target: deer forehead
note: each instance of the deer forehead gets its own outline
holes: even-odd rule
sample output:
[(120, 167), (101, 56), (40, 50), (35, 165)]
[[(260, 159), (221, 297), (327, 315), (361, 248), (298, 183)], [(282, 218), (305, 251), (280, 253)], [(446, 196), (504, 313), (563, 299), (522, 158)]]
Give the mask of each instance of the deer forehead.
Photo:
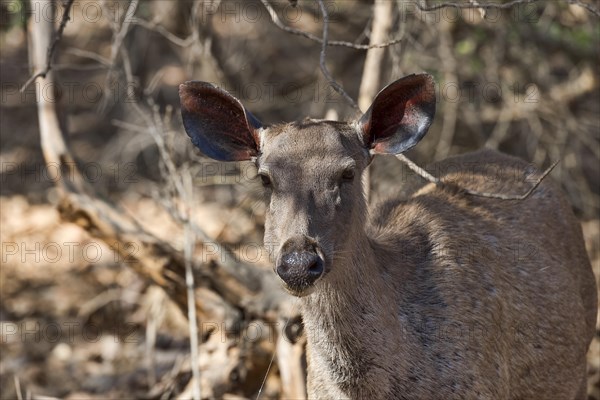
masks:
[(329, 121), (306, 120), (301, 122), (296, 122), (265, 128), (261, 134), (261, 155), (259, 159), (259, 165), (270, 166), (289, 166), (294, 165), (303, 166), (307, 169), (314, 168), (327, 168), (338, 169), (356, 166), (368, 154), (361, 142), (356, 129), (344, 122)]

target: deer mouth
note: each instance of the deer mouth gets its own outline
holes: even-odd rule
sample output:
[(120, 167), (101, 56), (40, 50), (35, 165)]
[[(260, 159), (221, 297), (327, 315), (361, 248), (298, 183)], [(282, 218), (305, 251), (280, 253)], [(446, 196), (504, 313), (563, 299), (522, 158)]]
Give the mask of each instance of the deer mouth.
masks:
[(284, 282), (283, 287), (286, 292), (291, 295), (300, 298), (308, 296), (311, 294), (315, 291), (315, 286), (310, 286), (306, 288), (302, 289), (293, 288), (289, 286)]

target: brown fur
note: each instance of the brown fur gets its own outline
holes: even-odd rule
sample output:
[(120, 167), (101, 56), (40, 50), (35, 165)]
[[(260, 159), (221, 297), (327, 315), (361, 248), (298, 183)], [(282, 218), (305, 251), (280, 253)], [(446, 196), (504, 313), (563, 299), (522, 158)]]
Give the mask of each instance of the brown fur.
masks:
[[(596, 315), (596, 288), (583, 243), (581, 229), (568, 204), (556, 186), (547, 178), (530, 197), (523, 201), (507, 201), (474, 197), (440, 189), (431, 184), (413, 185), (413, 192), (402, 199), (393, 199), (373, 207), (368, 229), (355, 222), (347, 225), (353, 257), (335, 261), (332, 267), (345, 272), (320, 284), (313, 294), (303, 299), (303, 309), (309, 344), (309, 398), (395, 399), (470, 398), (506, 399), (585, 398), (586, 372), (586, 352), (594, 332)], [(445, 160), (430, 168), (455, 185), (481, 191), (518, 194), (526, 192), (539, 172), (521, 160), (490, 151), (481, 151)]]

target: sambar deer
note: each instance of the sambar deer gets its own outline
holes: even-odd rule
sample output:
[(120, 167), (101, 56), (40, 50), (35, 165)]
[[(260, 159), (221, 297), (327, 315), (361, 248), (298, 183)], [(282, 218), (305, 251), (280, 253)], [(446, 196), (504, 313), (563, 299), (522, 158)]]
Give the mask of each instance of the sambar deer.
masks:
[(265, 127), (229, 93), (207, 83), (194, 81), (180, 85), (183, 123), (191, 141), (206, 155), (219, 161), (254, 161), (268, 197), (265, 241), (272, 250), (276, 273), (290, 293), (301, 298), (301, 310), (307, 334), (308, 394), (310, 399), (584, 399), (586, 395), (586, 351), (594, 334), (597, 309), (597, 290), (577, 219), (559, 188), (547, 178), (523, 201), (505, 200), (468, 195), (461, 187), (488, 193), (526, 193), (539, 173), (522, 160), (488, 150), (446, 159), (431, 167), (446, 184), (417, 183), (405, 194), (376, 205), (368, 212), (360, 176), (376, 154), (399, 154), (418, 144), (428, 129), (434, 116), (436, 99), (433, 78), (425, 73), (405, 77), (382, 89), (365, 115), (353, 123), (311, 119)]

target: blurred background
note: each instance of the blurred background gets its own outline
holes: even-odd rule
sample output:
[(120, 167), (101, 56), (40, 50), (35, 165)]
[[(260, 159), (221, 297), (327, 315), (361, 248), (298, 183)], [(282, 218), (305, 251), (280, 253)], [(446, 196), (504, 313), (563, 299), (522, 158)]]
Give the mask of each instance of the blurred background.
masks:
[[(0, 398), (61, 398), (74, 399), (137, 398), (190, 398), (192, 371), (184, 266), (193, 257), (198, 331), (202, 398), (255, 398), (262, 386), (261, 398), (288, 398), (301, 389), (290, 389), (289, 375), (302, 380), (303, 345), (301, 320), (269, 278), (271, 265), (261, 248), (265, 208), (253, 168), (245, 164), (221, 164), (208, 160), (190, 145), (181, 125), (177, 85), (191, 79), (211, 82), (238, 97), (249, 110), (267, 124), (306, 118), (356, 118), (354, 107), (336, 91), (320, 69), (323, 17), (317, 1), (170, 1), (71, 1), (70, 18), (52, 56), (53, 82), (40, 79), (24, 87), (33, 72), (30, 56), (31, 21), (50, 21), (58, 29), (67, 4), (0, 1), (0, 111), (0, 231), (1, 237), (0, 302)], [(329, 41), (347, 41), (326, 47), (326, 65), (333, 78), (358, 102), (369, 43), (386, 44), (374, 69), (378, 89), (407, 74), (426, 71), (436, 77), (438, 104), (436, 119), (425, 139), (406, 155), (421, 165), (487, 146), (522, 158), (542, 169), (560, 159), (550, 176), (561, 185), (581, 222), (596, 278), (600, 276), (600, 110), (599, 72), (600, 20), (597, 1), (495, 1), (496, 7), (482, 7), (488, 1), (401, 1), (390, 1), (386, 21), (374, 20), (373, 1), (327, 1)], [(53, 105), (73, 163), (66, 166), (45, 162), (36, 107), (43, 100)], [(398, 159), (381, 157), (371, 165), (371, 200), (396, 191), (411, 173)], [(589, 354), (589, 397), (600, 400), (600, 348), (598, 332)], [(56, 183), (72, 181), (69, 171), (79, 174), (87, 197), (76, 197), (78, 189), (65, 191)], [(375, 29), (384, 22), (388, 26), (381, 41), (372, 42)]]

